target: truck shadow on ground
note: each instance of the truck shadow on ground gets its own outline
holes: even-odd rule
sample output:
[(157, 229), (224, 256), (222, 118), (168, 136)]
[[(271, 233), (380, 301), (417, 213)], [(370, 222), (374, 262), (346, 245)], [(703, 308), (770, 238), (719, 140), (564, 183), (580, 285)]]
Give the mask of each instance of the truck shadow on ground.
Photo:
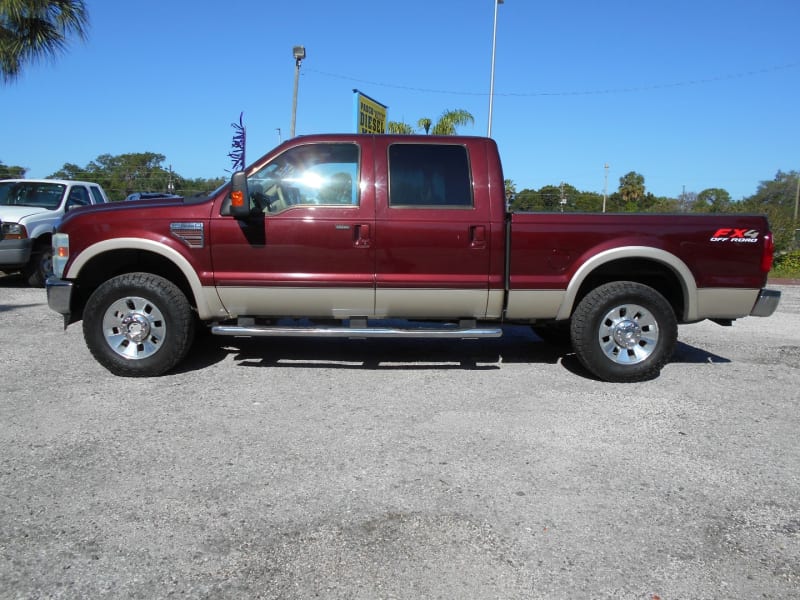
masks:
[[(249, 368), (308, 368), (374, 370), (498, 370), (505, 364), (556, 364), (576, 375), (591, 380), (598, 379), (583, 367), (570, 346), (543, 341), (527, 327), (504, 327), (504, 334), (502, 338), (483, 340), (379, 339), (363, 340), (312, 338), (239, 338), (204, 335), (198, 339), (188, 357), (175, 372), (189, 372), (220, 362), (232, 355), (238, 366)], [(671, 361), (672, 363), (691, 364), (726, 363), (730, 360), (679, 341)]]

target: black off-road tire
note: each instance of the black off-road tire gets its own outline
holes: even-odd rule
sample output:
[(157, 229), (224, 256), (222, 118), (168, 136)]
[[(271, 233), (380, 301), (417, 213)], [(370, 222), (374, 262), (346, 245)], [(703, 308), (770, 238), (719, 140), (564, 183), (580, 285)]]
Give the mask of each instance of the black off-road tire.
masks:
[(23, 271), (23, 274), (29, 286), (34, 287), (44, 287), (47, 279), (52, 273), (52, 248), (49, 242), (46, 244), (38, 244), (33, 250), (30, 261)]
[(88, 348), (97, 361), (115, 375), (130, 377), (147, 377), (161, 375), (175, 366), (185, 357), (194, 339), (195, 327), (194, 314), (187, 298), (175, 284), (157, 275), (146, 273), (128, 273), (113, 278), (100, 285), (89, 298), (83, 313), (83, 332)]
[(651, 287), (634, 282), (621, 281), (605, 284), (591, 291), (578, 305), (571, 319), (571, 336), (573, 347), (581, 363), (598, 378), (610, 382), (633, 382), (649, 380), (658, 376), (673, 354), (677, 340), (677, 321), (673, 308), (661, 294)]

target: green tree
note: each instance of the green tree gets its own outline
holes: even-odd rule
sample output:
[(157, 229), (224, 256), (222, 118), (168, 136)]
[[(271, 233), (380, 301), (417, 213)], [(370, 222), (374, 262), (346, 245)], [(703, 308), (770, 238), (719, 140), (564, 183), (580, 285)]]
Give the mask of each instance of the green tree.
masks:
[(407, 135), (412, 134), (418, 131), (433, 135), (457, 135), (457, 128), (474, 123), (474, 118), (472, 114), (465, 110), (461, 109), (450, 109), (443, 112), (435, 123), (430, 118), (426, 117), (420, 118), (417, 123), (417, 129), (407, 123), (400, 121), (389, 121), (387, 125), (387, 129), (390, 133)]
[(461, 109), (449, 110), (444, 111), (430, 131), (434, 135), (456, 135), (458, 127), (469, 125), (474, 125), (474, 118), (472, 114), (465, 110)]
[(0, 160), (0, 179), (15, 179), (24, 178), (27, 171), (27, 169), (23, 167), (17, 166), (12, 166), (6, 165)]
[(512, 211), (520, 212), (537, 210), (538, 195), (536, 191), (526, 188), (516, 193), (510, 207)]
[(794, 244), (796, 224), (794, 220), (794, 205), (800, 173), (793, 171), (789, 173), (778, 171), (774, 179), (770, 181), (762, 181), (755, 194), (739, 203), (739, 209), (743, 212), (767, 214), (773, 234), (777, 251), (785, 251), (790, 249)]
[(516, 186), (512, 179), (504, 179), (504, 196), (506, 199), (506, 207), (510, 208), (512, 205), (516, 195)]
[(632, 171), (620, 178), (618, 192), (621, 198), (623, 206), (622, 209), (628, 212), (636, 212), (640, 207), (640, 202), (645, 195), (646, 190), (644, 176), (638, 173)]
[(729, 212), (732, 207), (731, 195), (725, 190), (721, 188), (710, 188), (702, 191), (698, 194), (691, 208), (691, 212), (710, 212), (714, 213), (725, 212)]
[(387, 124), (387, 130), (389, 134), (410, 135), (415, 133), (414, 128), (410, 125), (406, 123), (402, 122), (394, 121), (389, 121)]
[(572, 198), (570, 206), (573, 210), (581, 212), (601, 212), (602, 210), (603, 198), (601, 194), (595, 192), (577, 191)]
[(84, 0), (0, 0), (0, 77), (6, 83), (16, 80), (20, 75), (25, 64), (41, 59), (54, 58), (66, 49), (68, 39), (73, 36), (85, 40), (88, 23), (88, 15)]
[(648, 212), (659, 213), (676, 213), (680, 212), (680, 204), (678, 199), (666, 197), (655, 197), (654, 195), (652, 203), (648, 209)]
[(84, 167), (69, 163), (65, 163), (60, 170), (49, 176), (55, 178), (86, 180), (102, 185), (111, 200), (121, 200), (131, 193), (148, 191), (153, 192), (172, 192), (186, 197), (211, 191), (217, 188), (224, 182), (224, 178), (204, 178), (186, 179), (162, 166), (166, 156), (161, 154), (150, 152), (115, 155), (105, 154), (99, 156)]

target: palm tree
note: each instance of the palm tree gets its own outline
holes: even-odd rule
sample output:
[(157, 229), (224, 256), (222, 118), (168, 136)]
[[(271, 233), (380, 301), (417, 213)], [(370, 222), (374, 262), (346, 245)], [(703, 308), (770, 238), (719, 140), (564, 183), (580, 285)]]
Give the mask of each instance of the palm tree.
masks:
[(426, 117), (418, 119), (417, 125), (420, 130), (424, 130), (426, 134), (429, 134), (432, 123), (431, 119)]
[(619, 192), (624, 202), (629, 203), (635, 203), (645, 195), (645, 179), (641, 174), (632, 171), (620, 178)]
[[(444, 111), (437, 121), (429, 132), (434, 135), (456, 135), (456, 128), (470, 124), (474, 124), (474, 118), (472, 114), (465, 110), (461, 109), (449, 110)], [(425, 132), (428, 133), (428, 128)]]
[(406, 123), (402, 122), (392, 121), (387, 122), (387, 129), (388, 133), (393, 134), (406, 135), (410, 135), (414, 133), (414, 128), (410, 125)]
[[(468, 111), (461, 109), (451, 109), (443, 112), (435, 124), (429, 117), (420, 118), (417, 123), (417, 130), (426, 132), (424, 134), (441, 135), (456, 135), (458, 127), (470, 124), (474, 124), (474, 117)], [(389, 133), (400, 134), (411, 134), (415, 131), (413, 127), (407, 123), (391, 121), (387, 124)]]
[(44, 58), (54, 58), (65, 50), (69, 36), (75, 36), (85, 40), (88, 23), (88, 14), (84, 0), (0, 0), (0, 77), (6, 83), (16, 80), (20, 75), (25, 64)]

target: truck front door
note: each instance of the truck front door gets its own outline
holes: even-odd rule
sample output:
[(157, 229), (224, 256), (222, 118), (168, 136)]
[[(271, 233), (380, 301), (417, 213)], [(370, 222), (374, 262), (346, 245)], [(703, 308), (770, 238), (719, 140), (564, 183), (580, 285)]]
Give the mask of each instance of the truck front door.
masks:
[(370, 187), (359, 185), (363, 178), (372, 179), (372, 152), (368, 144), (333, 142), (318, 142), (295, 146), (255, 167), (248, 176), (248, 191), (258, 213), (246, 221), (223, 217), (214, 225), (212, 247), (217, 290), (226, 309), (233, 314), (273, 316), (282, 315), (343, 318), (372, 315), (374, 310), (375, 268), (374, 225), (374, 196)]

